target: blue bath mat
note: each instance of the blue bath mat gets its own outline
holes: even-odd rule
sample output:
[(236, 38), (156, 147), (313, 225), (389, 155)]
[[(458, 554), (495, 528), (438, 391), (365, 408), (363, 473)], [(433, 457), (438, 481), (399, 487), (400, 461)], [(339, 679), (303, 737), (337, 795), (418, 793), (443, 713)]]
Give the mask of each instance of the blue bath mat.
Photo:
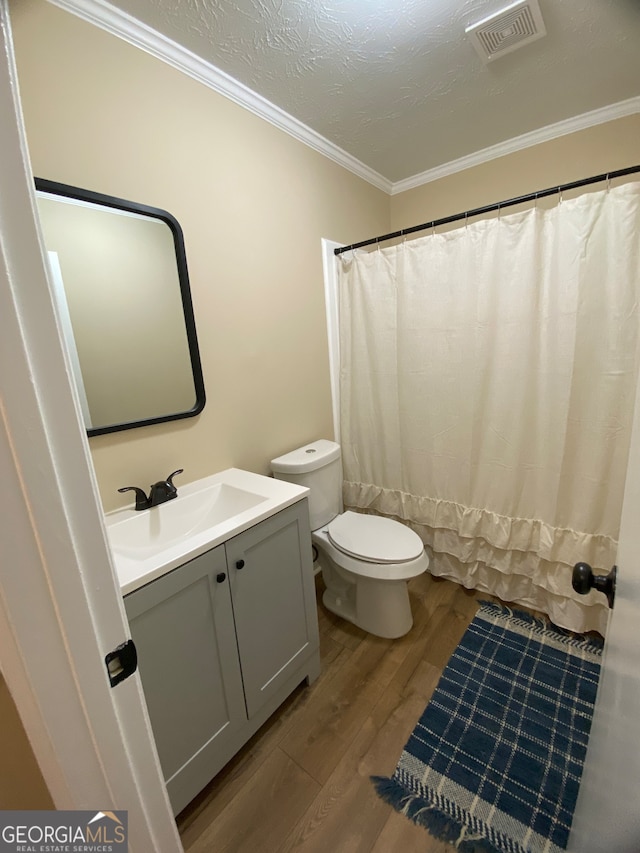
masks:
[(391, 779), (373, 777), (378, 794), (400, 812), (464, 853), (556, 853), (566, 848), (587, 745), (600, 670), (602, 642), (569, 635), (525, 613), (484, 602), (445, 669), (432, 698), (409, 739)]

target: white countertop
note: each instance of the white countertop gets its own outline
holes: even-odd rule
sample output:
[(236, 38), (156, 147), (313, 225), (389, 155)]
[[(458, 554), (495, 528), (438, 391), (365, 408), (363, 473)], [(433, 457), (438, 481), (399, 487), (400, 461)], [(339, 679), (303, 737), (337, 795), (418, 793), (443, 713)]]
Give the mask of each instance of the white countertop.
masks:
[[(281, 510), (305, 498), (309, 492), (307, 488), (284, 481), (234, 468), (219, 473), (179, 487), (176, 498), (151, 509), (136, 511), (130, 507), (105, 514), (107, 534), (121, 590), (125, 595), (160, 577), (175, 568), (228, 540)], [(246, 492), (255, 505), (235, 513), (229, 518), (209, 524), (207, 520), (212, 506), (211, 496), (217, 488), (230, 486), (233, 495)]]

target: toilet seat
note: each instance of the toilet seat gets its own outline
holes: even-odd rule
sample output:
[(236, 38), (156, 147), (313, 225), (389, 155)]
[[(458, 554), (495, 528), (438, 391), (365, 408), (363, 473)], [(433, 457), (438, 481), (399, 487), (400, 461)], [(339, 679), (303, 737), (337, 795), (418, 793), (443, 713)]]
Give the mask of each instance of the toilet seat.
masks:
[(424, 546), (419, 536), (409, 528), (397, 521), (379, 516), (347, 511), (337, 517), (328, 525), (327, 534), (332, 544), (342, 552), (356, 559), (378, 564), (398, 564), (417, 559), (423, 552)]

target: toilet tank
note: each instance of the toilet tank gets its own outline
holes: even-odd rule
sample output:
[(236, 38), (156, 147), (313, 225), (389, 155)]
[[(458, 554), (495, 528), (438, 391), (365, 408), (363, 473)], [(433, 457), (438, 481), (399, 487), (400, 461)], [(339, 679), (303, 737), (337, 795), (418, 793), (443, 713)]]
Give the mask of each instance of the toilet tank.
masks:
[(309, 500), (310, 523), (312, 531), (320, 528), (342, 512), (342, 474), (340, 446), (334, 442), (322, 439), (290, 452), (271, 461), (271, 467), (275, 478), (295, 483), (310, 489)]

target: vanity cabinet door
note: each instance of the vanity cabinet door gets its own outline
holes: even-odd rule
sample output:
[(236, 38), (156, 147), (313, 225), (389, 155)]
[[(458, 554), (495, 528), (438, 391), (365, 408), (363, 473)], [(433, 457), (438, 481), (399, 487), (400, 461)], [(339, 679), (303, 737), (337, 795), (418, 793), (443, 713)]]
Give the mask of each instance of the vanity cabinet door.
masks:
[(132, 637), (137, 647), (140, 674), (162, 769), (175, 814), (182, 809), (209, 781), (239, 748), (246, 719), (241, 675), (239, 666), (224, 546), (219, 546), (125, 597), (125, 605)]
[(310, 652), (311, 647), (318, 648), (318, 632), (307, 500), (302, 500), (228, 541), (226, 545), (237, 639), (243, 678), (247, 712), (250, 719), (267, 702), (277, 694)]

